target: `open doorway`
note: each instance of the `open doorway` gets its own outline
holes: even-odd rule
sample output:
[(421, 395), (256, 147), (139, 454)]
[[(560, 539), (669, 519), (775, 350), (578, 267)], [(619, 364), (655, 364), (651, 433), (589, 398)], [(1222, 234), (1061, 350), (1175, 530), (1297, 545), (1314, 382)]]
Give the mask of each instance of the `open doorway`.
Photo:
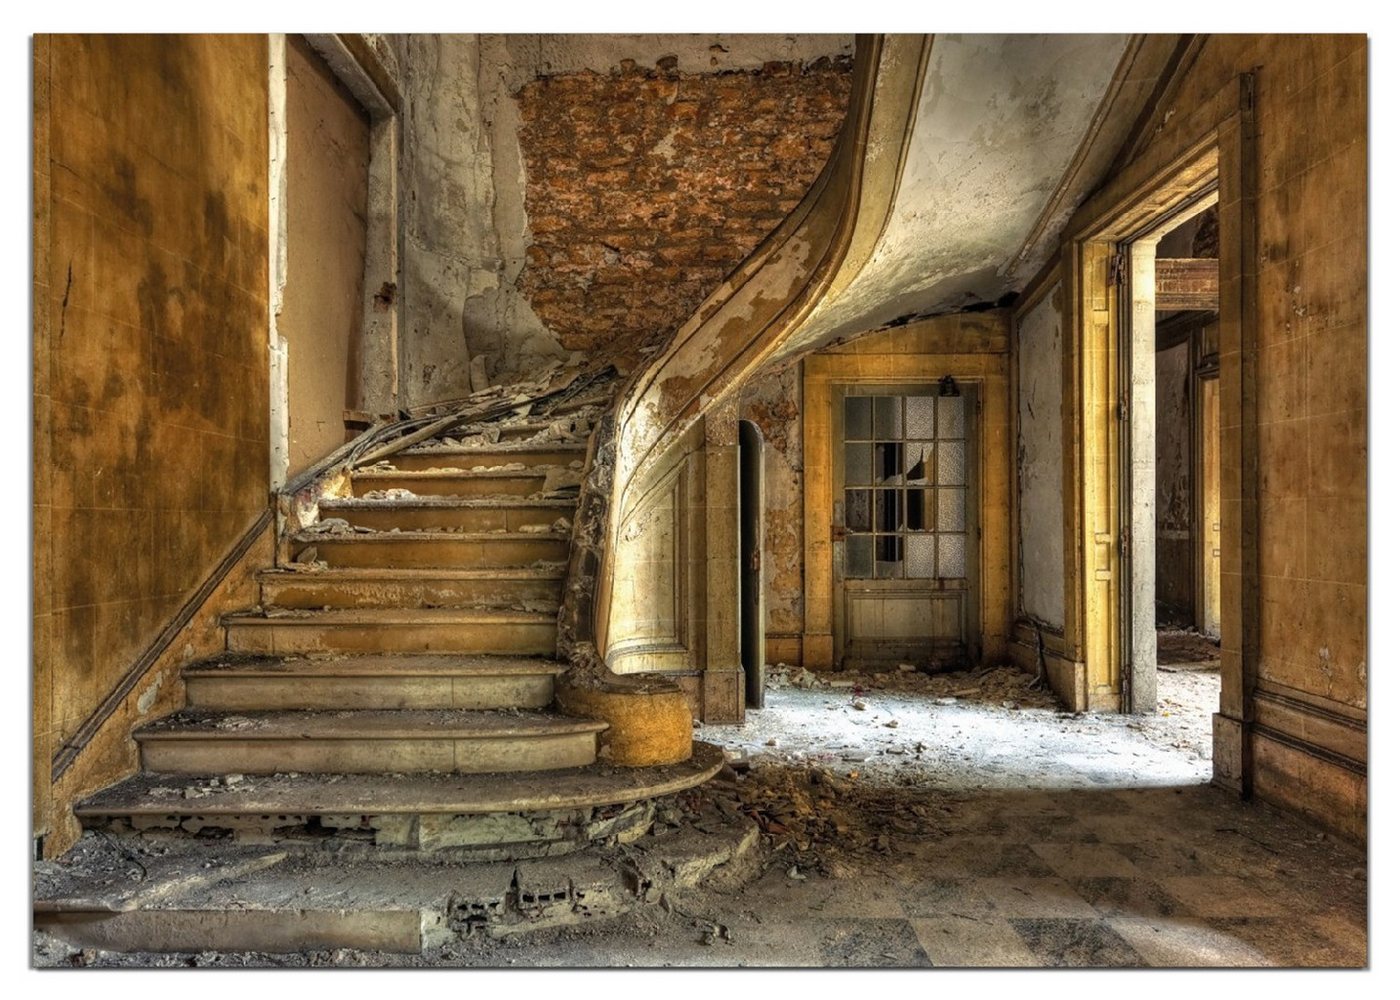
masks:
[(1129, 567), (1125, 598), (1124, 641), (1133, 658), (1124, 688), (1124, 710), (1139, 714), (1191, 714), (1208, 726), (1220, 696), (1220, 496), (1219, 337), (1220, 284), (1218, 211), (1213, 191), (1158, 222), (1123, 246), (1129, 268), (1125, 326), (1129, 332), (1125, 374), (1131, 398), (1124, 465)]

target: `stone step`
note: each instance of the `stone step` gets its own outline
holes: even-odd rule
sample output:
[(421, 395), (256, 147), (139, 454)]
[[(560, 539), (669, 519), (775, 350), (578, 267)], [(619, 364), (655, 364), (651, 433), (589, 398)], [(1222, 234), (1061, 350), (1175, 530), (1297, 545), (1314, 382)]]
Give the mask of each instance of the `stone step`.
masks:
[(406, 531), (440, 528), (456, 528), (468, 531), (519, 531), (528, 526), (551, 526), (561, 518), (572, 520), (577, 504), (572, 499), (462, 500), (427, 497), (374, 500), (359, 498), (324, 500), (319, 503), (320, 518), (340, 518), (355, 526), (385, 531), (395, 528)]
[(528, 497), (539, 493), (544, 489), (548, 473), (547, 469), (508, 471), (418, 471), (412, 472), (373, 468), (354, 471), (351, 476), (351, 486), (354, 497), (362, 497), (368, 492), (403, 488), (418, 496), (450, 496), (472, 498), (495, 497)]
[(331, 568), (301, 571), (267, 570), (258, 574), (262, 607), (304, 609), (343, 608), (451, 608), (474, 607), (519, 608), (536, 610), (557, 609), (562, 595), (564, 568), (562, 562), (556, 566), (477, 569)]
[[(681, 791), (708, 781), (725, 762), (721, 748), (696, 740), (692, 757), (681, 763), (640, 768), (618, 767), (599, 760), (581, 767), (521, 773), (456, 774), (408, 773), (389, 781), (367, 774), (252, 774), (233, 784), (218, 776), (228, 768), (207, 772), (203, 779), (143, 772), (101, 790), (75, 805), (75, 815), (84, 820), (118, 817), (170, 818), (199, 816), (209, 820), (239, 816), (412, 815), (466, 815), (563, 810), (629, 803)], [(203, 785), (196, 796), (184, 796), (182, 785)]]
[(575, 462), (582, 464), (586, 454), (586, 446), (581, 443), (557, 443), (529, 443), (446, 448), (408, 449), (394, 454), (389, 460), (393, 466), (402, 471), (420, 471), (438, 467), (458, 468), (467, 470), (486, 469), (518, 464), (531, 468), (546, 466), (567, 466)]
[(567, 562), (570, 535), (560, 532), (454, 532), (403, 531), (399, 532), (296, 534), (289, 539), (295, 556), (314, 546), (316, 558), (334, 567), (381, 568), (498, 567), (527, 567), (540, 562)]
[(607, 729), (607, 723), (542, 713), (510, 711), (430, 710), (292, 711), (250, 712), (236, 715), (187, 709), (159, 720), (134, 732), (145, 770), (179, 774), (227, 773), (266, 774), (294, 772), (381, 774), (411, 772), (485, 773), (560, 769), (591, 764), (596, 760), (597, 734)]
[(556, 614), (480, 609), (403, 609), (361, 608), (328, 611), (244, 613), (225, 616), (226, 644), (229, 651), (274, 654), (327, 653), (405, 653), (414, 652), (554, 656), (557, 636)]
[(189, 708), (208, 711), (391, 709), (472, 709), (545, 708), (553, 701), (554, 679), (565, 669), (558, 661), (536, 658), (477, 656), (403, 655), (275, 658), (227, 654), (190, 665), (183, 670)]

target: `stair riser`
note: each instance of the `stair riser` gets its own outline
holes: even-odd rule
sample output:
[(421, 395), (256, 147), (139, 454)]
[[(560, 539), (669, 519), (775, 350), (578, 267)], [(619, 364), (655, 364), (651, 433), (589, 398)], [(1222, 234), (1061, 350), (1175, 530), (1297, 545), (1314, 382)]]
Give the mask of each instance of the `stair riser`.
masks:
[(474, 450), (469, 453), (458, 452), (420, 453), (401, 452), (388, 459), (395, 467), (403, 471), (421, 471), (434, 468), (453, 468), (474, 469), (497, 467), (512, 464), (519, 464), (529, 468), (552, 466), (567, 467), (570, 463), (585, 460), (585, 451), (578, 448), (552, 448), (525, 452), (504, 450)]
[(398, 528), (402, 531), (430, 530), (437, 528), (457, 528), (468, 531), (519, 531), (527, 527), (551, 525), (561, 517), (572, 519), (574, 507), (554, 506), (451, 507), (441, 506), (420, 506), (386, 507), (379, 509), (323, 507), (320, 516), (342, 518), (352, 525), (382, 531)]
[(440, 537), (429, 540), (412, 540), (393, 537), (350, 536), (355, 540), (341, 540), (329, 537), (314, 542), (318, 558), (332, 567), (359, 568), (500, 568), (528, 566), (538, 561), (565, 562), (568, 557), (568, 540), (554, 536), (537, 538), (465, 539), (444, 533)]
[(295, 609), (347, 608), (509, 607), (528, 602), (557, 605), (562, 600), (562, 579), (395, 581), (391, 580), (323, 582), (306, 578), (281, 581), (264, 580), (261, 585), (261, 606)]
[(272, 621), (227, 625), (227, 647), (230, 651), (275, 654), (304, 653), (402, 653), (417, 652), (514, 654), (549, 656), (555, 653), (557, 630), (555, 622), (533, 623), (329, 625)]
[(369, 491), (405, 488), (420, 496), (456, 496), (468, 498), (498, 496), (529, 496), (541, 491), (546, 476), (523, 472), (519, 475), (499, 477), (484, 477), (467, 474), (427, 478), (401, 477), (391, 474), (357, 473), (352, 476), (352, 494), (359, 498)]
[(422, 951), (422, 925), (431, 916), (418, 910), (357, 909), (353, 910), (245, 910), (223, 909), (199, 910), (151, 909), (115, 913), (105, 912), (36, 915), (36, 924), (74, 947), (120, 952), (240, 952), (285, 953), (344, 948), (411, 954)]
[(384, 676), (374, 677), (254, 677), (238, 678), (188, 677), (185, 682), (188, 701), (191, 708), (224, 711), (370, 709), (475, 709), (544, 708), (553, 701), (553, 679), (550, 675), (532, 676), (463, 677)]
[(361, 738), (252, 739), (221, 736), (141, 740), (142, 763), (146, 770), (178, 774), (238, 773), (261, 774), (292, 772), (325, 773), (392, 773), (431, 771), (461, 773), (488, 773), (542, 770), (586, 766), (595, 761), (597, 738), (594, 732), (464, 739), (419, 737)]
[(654, 818), (654, 805), (649, 801), (630, 804), (619, 813), (615, 807), (482, 814), (406, 813), (210, 814), (172, 812), (165, 815), (89, 815), (82, 818), (84, 827), (120, 837), (138, 836), (147, 842), (158, 839), (174, 846), (200, 836), (228, 837), (244, 844), (274, 844), (289, 851), (308, 848), (314, 851), (324, 843), (322, 832), (333, 829), (363, 843), (359, 835), (368, 835), (385, 861), (408, 856), (421, 860), (421, 852), (442, 852), (447, 861), (506, 860), (560, 855), (610, 841), (631, 843), (648, 833)]

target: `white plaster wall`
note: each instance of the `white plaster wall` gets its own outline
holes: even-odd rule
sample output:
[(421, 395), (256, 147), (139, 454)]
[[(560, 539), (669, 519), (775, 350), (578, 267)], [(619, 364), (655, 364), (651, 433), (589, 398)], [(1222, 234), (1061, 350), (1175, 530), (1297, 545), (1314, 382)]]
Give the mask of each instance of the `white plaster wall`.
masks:
[(1061, 287), (1058, 283), (1023, 317), (1016, 331), (1019, 390), (1018, 407), (1017, 478), (1019, 493), (1019, 612), (1056, 629), (1064, 628), (1064, 563), (1062, 334), (1059, 307)]

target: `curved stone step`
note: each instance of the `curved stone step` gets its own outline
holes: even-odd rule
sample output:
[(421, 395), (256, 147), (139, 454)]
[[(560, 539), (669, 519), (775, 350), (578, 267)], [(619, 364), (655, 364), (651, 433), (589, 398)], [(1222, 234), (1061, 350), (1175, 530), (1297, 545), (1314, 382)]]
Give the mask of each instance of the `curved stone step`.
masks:
[(316, 557), (333, 567), (398, 568), (476, 567), (480, 568), (529, 566), (539, 562), (565, 562), (568, 557), (569, 534), (553, 532), (455, 532), (406, 531), (396, 532), (325, 534), (302, 533), (291, 537), (295, 554), (312, 545), (316, 550)]
[(544, 708), (554, 700), (554, 678), (564, 671), (564, 665), (550, 659), (484, 656), (406, 655), (277, 658), (228, 655), (208, 659), (183, 669), (189, 707), (205, 711), (227, 711), (383, 709), (471, 709)]
[(573, 499), (462, 499), (438, 497), (414, 497), (393, 499), (346, 498), (319, 501), (321, 518), (339, 517), (352, 525), (385, 531), (395, 528), (406, 531), (440, 528), (457, 528), (467, 531), (517, 531), (530, 526), (550, 526), (561, 518), (572, 519), (576, 506)]
[[(237, 818), (301, 818), (357, 814), (367, 816), (441, 816), (569, 810), (630, 803), (682, 791), (711, 779), (724, 764), (723, 750), (712, 744), (696, 741), (692, 758), (681, 763), (643, 768), (617, 767), (600, 760), (578, 768), (522, 773), (466, 774), (404, 774), (389, 782), (375, 775), (258, 774), (229, 785), (212, 771), (200, 778), (143, 772), (99, 791), (75, 806), (74, 813), (85, 822), (137, 817), (173, 823), (193, 818), (213, 828)], [(185, 797), (185, 786), (198, 787), (198, 795)]]
[(133, 735), (140, 747), (144, 769), (178, 774), (307, 772), (376, 774), (414, 772), (478, 773), (546, 770), (581, 766), (595, 762), (597, 735), (608, 727), (606, 723), (542, 713), (450, 710), (360, 711), (279, 711), (238, 714), (184, 710), (137, 730)]
[(562, 563), (554, 566), (483, 568), (399, 568), (343, 567), (303, 571), (269, 570), (258, 573), (262, 607), (304, 609), (347, 608), (442, 608), (491, 607), (558, 608), (562, 595), (564, 568)]
[(475, 498), (498, 496), (532, 496), (544, 489), (547, 470), (483, 471), (408, 471), (364, 469), (354, 471), (351, 476), (352, 491), (355, 497), (363, 497), (365, 493), (379, 490), (406, 489), (419, 496), (449, 496)]
[(491, 468), (518, 463), (530, 468), (546, 466), (568, 466), (573, 462), (583, 462), (587, 448), (581, 443), (544, 442), (467, 447), (420, 449), (406, 449), (395, 454), (388, 460), (398, 469), (404, 471), (418, 471), (436, 467), (453, 467), (467, 469)]
[(262, 614), (244, 613), (225, 616), (226, 642), (229, 651), (272, 654), (321, 653), (403, 653), (418, 652), (554, 656), (557, 636), (557, 614), (499, 610), (465, 609), (401, 609), (359, 608), (327, 611), (291, 611)]

